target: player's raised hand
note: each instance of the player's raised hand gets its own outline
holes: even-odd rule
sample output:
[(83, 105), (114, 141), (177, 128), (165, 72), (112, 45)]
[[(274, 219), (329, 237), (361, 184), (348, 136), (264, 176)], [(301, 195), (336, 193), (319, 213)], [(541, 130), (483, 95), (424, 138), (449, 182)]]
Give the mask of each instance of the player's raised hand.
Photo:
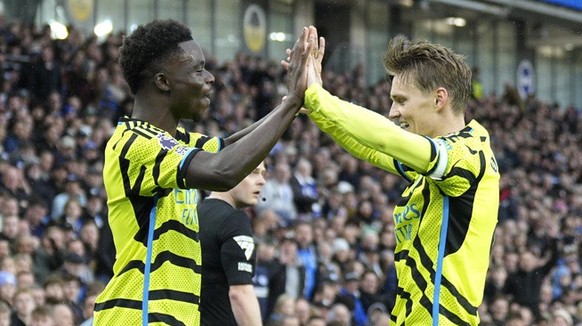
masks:
[(292, 50), (287, 50), (288, 57), (286, 61), (282, 61), (282, 63), (287, 70), (288, 74), (288, 85), (289, 93), (292, 93), (302, 99), (304, 98), (304, 94), (307, 87), (307, 66), (309, 62), (308, 58), (313, 50), (315, 42), (312, 36), (310, 37), (308, 28), (304, 27), (301, 35), (295, 44)]
[(311, 84), (316, 83), (322, 85), (322, 79), (321, 75), (322, 71), (322, 62), (325, 52), (325, 41), (324, 37), (318, 37), (317, 29), (313, 26), (309, 26), (309, 37), (314, 39), (315, 41), (314, 47), (312, 51), (312, 55), (310, 59), (311, 63), (309, 64), (308, 77), (308, 82), (307, 80), (308, 88)]

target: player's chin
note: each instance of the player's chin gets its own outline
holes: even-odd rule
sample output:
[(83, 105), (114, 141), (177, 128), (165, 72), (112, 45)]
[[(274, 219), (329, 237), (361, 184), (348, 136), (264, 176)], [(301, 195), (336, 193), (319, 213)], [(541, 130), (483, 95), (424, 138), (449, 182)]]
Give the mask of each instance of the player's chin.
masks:
[(192, 120), (196, 121), (194, 122), (199, 122), (203, 120), (208, 110), (209, 106), (207, 105), (197, 105), (194, 109), (192, 113)]
[(256, 195), (249, 198), (247, 200), (246, 206), (256, 206), (258, 202), (260, 196)]

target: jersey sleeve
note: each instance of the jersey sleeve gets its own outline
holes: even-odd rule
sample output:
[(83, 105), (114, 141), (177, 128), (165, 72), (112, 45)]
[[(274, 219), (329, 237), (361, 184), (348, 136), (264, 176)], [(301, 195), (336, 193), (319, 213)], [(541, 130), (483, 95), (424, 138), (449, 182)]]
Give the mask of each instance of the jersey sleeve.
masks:
[(256, 257), (254, 240), (252, 235), (252, 231), (249, 219), (243, 211), (237, 211), (234, 215), (228, 218), (228, 222), (223, 225), (221, 236), (221, 262), (229, 285), (237, 285), (252, 284), (252, 277), (254, 273)]
[[(414, 134), (404, 130), (382, 115), (367, 109), (342, 100), (330, 94), (319, 85), (315, 83), (306, 90), (305, 105), (310, 111), (309, 117), (325, 132), (329, 134), (336, 142), (353, 155), (369, 162), (378, 167), (393, 173), (397, 173), (409, 178), (408, 172), (417, 171), (421, 173), (426, 172), (430, 169), (430, 163), (434, 160), (433, 146), (429, 140), (422, 136)], [(403, 166), (397, 162), (402, 162)]]
[(115, 145), (114, 151), (118, 151), (120, 170), (127, 193), (150, 197), (164, 189), (185, 188), (185, 173), (184, 168), (199, 149), (179, 144), (175, 138), (166, 133), (160, 133), (146, 137), (137, 132), (126, 132), (122, 140)]
[(219, 137), (211, 137), (200, 133), (192, 132), (186, 132), (183, 128), (179, 127), (177, 133), (176, 138), (180, 140), (190, 147), (198, 148), (207, 152), (217, 153), (224, 148), (224, 140)]
[(433, 140), (436, 144), (438, 154), (430, 174), (426, 175), (431, 177), (445, 194), (452, 197), (457, 197), (463, 194), (481, 178), (485, 172), (486, 166), (491, 160), (487, 158), (487, 154), (483, 147), (480, 137), (474, 137), (463, 131), (461, 134), (444, 137)]

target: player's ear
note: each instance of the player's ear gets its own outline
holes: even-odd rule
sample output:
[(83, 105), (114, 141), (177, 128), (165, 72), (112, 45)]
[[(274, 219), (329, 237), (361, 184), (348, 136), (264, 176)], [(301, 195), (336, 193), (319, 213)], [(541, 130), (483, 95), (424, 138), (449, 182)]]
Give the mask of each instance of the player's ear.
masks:
[(441, 87), (440, 87), (436, 90), (434, 102), (436, 112), (437, 111), (439, 111), (445, 107), (448, 102), (448, 92), (445, 88)]
[(164, 92), (168, 92), (170, 91), (170, 87), (169, 82), (167, 77), (164, 73), (160, 72), (161, 73), (157, 73), (154, 77), (154, 82), (156, 86), (160, 91)]

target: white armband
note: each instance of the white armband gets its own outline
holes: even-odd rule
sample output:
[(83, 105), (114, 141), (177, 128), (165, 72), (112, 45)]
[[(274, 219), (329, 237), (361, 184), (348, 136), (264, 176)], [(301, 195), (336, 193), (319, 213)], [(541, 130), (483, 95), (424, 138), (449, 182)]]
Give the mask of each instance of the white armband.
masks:
[(430, 139), (435, 146), (437, 154), (438, 160), (435, 170), (428, 176), (435, 180), (441, 180), (444, 175), (446, 171), (448, 160), (448, 152), (446, 146), (445, 140), (441, 139), (435, 139), (437, 140)]

